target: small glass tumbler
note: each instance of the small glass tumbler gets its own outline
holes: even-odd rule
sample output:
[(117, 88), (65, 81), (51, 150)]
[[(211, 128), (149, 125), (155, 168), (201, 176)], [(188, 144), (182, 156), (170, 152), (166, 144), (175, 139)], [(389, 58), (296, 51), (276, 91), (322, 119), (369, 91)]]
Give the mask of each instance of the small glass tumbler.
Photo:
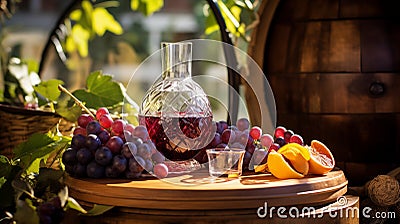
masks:
[(245, 150), (241, 149), (220, 149), (210, 149), (206, 150), (208, 158), (209, 168), (209, 173), (212, 178), (216, 178), (222, 176), (230, 178), (239, 177), (242, 173), (242, 167)]

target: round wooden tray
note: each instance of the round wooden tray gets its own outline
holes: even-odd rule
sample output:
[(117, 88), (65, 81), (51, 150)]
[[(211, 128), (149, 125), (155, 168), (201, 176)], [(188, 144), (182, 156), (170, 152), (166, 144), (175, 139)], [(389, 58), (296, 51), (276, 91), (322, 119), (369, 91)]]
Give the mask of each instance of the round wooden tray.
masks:
[(252, 209), (263, 206), (266, 201), (269, 206), (312, 205), (320, 205), (335, 201), (347, 192), (347, 181), (342, 171), (333, 171), (324, 175), (310, 176), (300, 179), (279, 180), (269, 174), (252, 174), (244, 175), (236, 179), (220, 178), (212, 183), (205, 173), (198, 173), (160, 179), (149, 177), (136, 180), (112, 179), (77, 179), (68, 176), (65, 181), (69, 187), (71, 196), (78, 200), (87, 204), (99, 204), (119, 206), (128, 208), (174, 210), (203, 210)]

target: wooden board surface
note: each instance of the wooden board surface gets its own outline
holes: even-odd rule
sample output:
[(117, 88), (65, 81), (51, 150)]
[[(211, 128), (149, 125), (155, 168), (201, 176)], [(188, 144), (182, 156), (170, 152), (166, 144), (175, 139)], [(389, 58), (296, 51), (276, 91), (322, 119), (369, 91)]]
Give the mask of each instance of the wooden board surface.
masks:
[(205, 173), (190, 174), (166, 178), (162, 180), (149, 177), (138, 180), (108, 179), (78, 179), (67, 177), (66, 182), (69, 187), (71, 195), (78, 200), (88, 203), (120, 206), (125, 207), (149, 209), (184, 210), (236, 209), (249, 209), (261, 207), (267, 201), (269, 206), (277, 206), (323, 204), (334, 201), (347, 192), (347, 181), (342, 171), (333, 171), (325, 175), (317, 176), (310, 176), (300, 179), (279, 180), (268, 174), (244, 175), (238, 179), (221, 178), (212, 183)]

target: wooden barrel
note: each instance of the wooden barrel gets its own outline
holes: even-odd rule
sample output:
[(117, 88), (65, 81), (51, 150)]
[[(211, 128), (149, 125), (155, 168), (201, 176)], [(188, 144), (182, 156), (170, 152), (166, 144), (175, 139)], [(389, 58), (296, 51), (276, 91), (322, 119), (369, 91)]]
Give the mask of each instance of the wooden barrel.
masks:
[[(276, 101), (278, 125), (283, 125), (302, 135), (308, 142), (318, 138), (331, 148), (339, 166), (345, 171), (351, 185), (360, 184), (399, 165), (400, 161), (400, 25), (399, 2), (393, 1), (369, 0), (365, 1), (355, 0), (265, 0), (260, 9), (260, 22), (254, 34), (249, 53), (263, 69), (271, 85)], [(251, 119), (258, 120), (257, 114)]]
[[(91, 206), (95, 204), (111, 205), (116, 206), (113, 210), (99, 217), (87, 217), (71, 215), (67, 219), (76, 223), (146, 223), (150, 224), (163, 223), (196, 223), (200, 224), (211, 223), (224, 223), (228, 224), (247, 223), (358, 223), (358, 216), (331, 216), (335, 211), (345, 213), (347, 208), (358, 209), (358, 197), (343, 197), (347, 190), (347, 181), (342, 171), (337, 170), (324, 175), (314, 176), (310, 175), (301, 179), (278, 180), (270, 174), (247, 174), (236, 179), (220, 178), (211, 183), (208, 172), (193, 173), (180, 176), (170, 177), (161, 180), (151, 177), (145, 177), (139, 180), (103, 179), (99, 180), (87, 179), (78, 179), (67, 177), (66, 182), (69, 187), (70, 195), (79, 201), (82, 205)], [(302, 213), (312, 212), (311, 216), (306, 215), (303, 219), (299, 219), (295, 209)], [(281, 213), (288, 217), (286, 218), (280, 216), (275, 212), (279, 208), (287, 210)], [(313, 213), (319, 219), (313, 219)], [(288, 213), (291, 207), (292, 213)]]

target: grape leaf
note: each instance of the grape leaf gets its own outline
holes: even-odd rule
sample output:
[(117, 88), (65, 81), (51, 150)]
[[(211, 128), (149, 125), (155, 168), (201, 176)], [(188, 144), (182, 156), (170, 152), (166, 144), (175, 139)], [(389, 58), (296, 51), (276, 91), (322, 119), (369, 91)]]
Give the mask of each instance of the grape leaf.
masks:
[(52, 79), (51, 80), (45, 81), (43, 81), (39, 84), (35, 86), (34, 85), (34, 90), (46, 98), (51, 101), (57, 101), (61, 93), (62, 92), (58, 89), (58, 85), (60, 85), (64, 84), (64, 82), (60, 80)]
[(80, 89), (73, 92), (73, 94), (79, 99), (84, 102), (87, 107), (96, 109), (100, 107), (112, 107), (124, 101), (124, 96), (121, 88), (118, 82), (113, 81), (111, 76), (102, 74), (99, 70), (90, 74), (87, 79), (86, 86), (87, 84), (87, 89)]
[(70, 197), (69, 196), (66, 204), (66, 207), (69, 208), (73, 209), (85, 214), (86, 213), (88, 212), (83, 208), (82, 207), (74, 198)]
[(72, 122), (76, 122), (81, 114), (82, 112), (82, 108), (79, 106), (75, 104), (74, 104), (71, 106), (68, 105), (69, 101), (70, 100), (59, 100), (56, 107), (56, 113), (60, 115), (67, 120)]
[(33, 135), (29, 137), (27, 141), (20, 144), (15, 148), (13, 152), (14, 152), (15, 158), (20, 158), (26, 155), (32, 154), (36, 152), (38, 149), (46, 146), (54, 142), (54, 140), (45, 134), (35, 133)]
[(102, 36), (103, 36), (106, 30), (119, 35), (123, 33), (123, 30), (121, 26), (107, 10), (103, 8), (95, 8), (93, 12), (93, 28), (97, 35)]
[(164, 1), (162, 0), (131, 0), (131, 9), (139, 11), (145, 15), (148, 16), (159, 10), (163, 7), (164, 3)]

